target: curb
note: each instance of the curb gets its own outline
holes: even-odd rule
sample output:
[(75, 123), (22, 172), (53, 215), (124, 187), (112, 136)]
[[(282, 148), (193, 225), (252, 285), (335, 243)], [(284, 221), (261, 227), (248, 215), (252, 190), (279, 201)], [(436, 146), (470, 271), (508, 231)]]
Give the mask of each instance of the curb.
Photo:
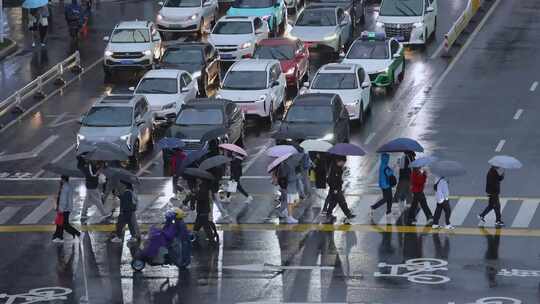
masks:
[(16, 42), (10, 39), (5, 38), (7, 39), (6, 40), (10, 42), (10, 44), (0, 52), (0, 61), (1, 61), (16, 51), (18, 47)]

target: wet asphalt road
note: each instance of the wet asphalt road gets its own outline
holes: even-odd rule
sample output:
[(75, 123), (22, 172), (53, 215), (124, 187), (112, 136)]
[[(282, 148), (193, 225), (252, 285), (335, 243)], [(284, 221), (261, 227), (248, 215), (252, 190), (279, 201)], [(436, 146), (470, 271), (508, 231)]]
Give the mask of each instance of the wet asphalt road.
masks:
[[(256, 195), (256, 203), (243, 215), (239, 198), (228, 207), (237, 225), (221, 225), (222, 245), (215, 251), (204, 246), (195, 252), (190, 272), (179, 272), (173, 268), (148, 268), (141, 274), (134, 274), (129, 265), (131, 258), (127, 245), (114, 245), (106, 241), (112, 228), (109, 224), (88, 226), (89, 232), (80, 245), (69, 242), (57, 247), (49, 242), (53, 211), (37, 211), (56, 191), (56, 182), (40, 169), (47, 162), (74, 162), (73, 147), (78, 126), (74, 121), (105, 91), (130, 86), (124, 77), (112, 84), (104, 84), (101, 66), (97, 62), (104, 46), (101, 40), (118, 19), (153, 18), (155, 6), (148, 2), (103, 2), (96, 12), (91, 33), (82, 50), (83, 65), (88, 67), (80, 78), (58, 95), (52, 96), (17, 123), (0, 130), (0, 156), (31, 151), (42, 142), (49, 143), (36, 157), (12, 161), (0, 161), (0, 219), (1, 271), (17, 280), (0, 280), (0, 293), (17, 294), (39, 287), (62, 286), (73, 290), (65, 303), (78, 303), (88, 290), (91, 303), (244, 303), (311, 302), (404, 303), (501, 303), (480, 299), (490, 297), (512, 297), (526, 303), (540, 303), (537, 272), (506, 277), (504, 270), (540, 270), (537, 238), (540, 219), (535, 173), (538, 168), (536, 118), (538, 93), (536, 87), (538, 64), (534, 59), (538, 51), (540, 6), (533, 0), (501, 1), (481, 30), (454, 63), (433, 55), (442, 41), (442, 37), (463, 8), (465, 1), (440, 1), (437, 35), (426, 50), (410, 49), (406, 51), (407, 67), (404, 81), (395, 92), (376, 92), (371, 115), (365, 125), (353, 130), (352, 142), (363, 144), (370, 150), (395, 137), (408, 136), (419, 139), (429, 153), (462, 162), (468, 169), (468, 176), (451, 180), (451, 193), (458, 195), (453, 201), (455, 225), (462, 226), (454, 233), (432, 233), (431, 229), (395, 226), (403, 216), (399, 210), (392, 223), (383, 222), (382, 213), (373, 220), (380, 225), (371, 226), (366, 214), (366, 206), (377, 198), (376, 177), (377, 160), (375, 154), (349, 160), (348, 201), (359, 218), (350, 226), (319, 226), (316, 215), (322, 202), (317, 199), (307, 200), (296, 212), (303, 225), (296, 227), (280, 225), (272, 217), (272, 190), (264, 172), (267, 161), (262, 152), (271, 143), (267, 129), (251, 121), (246, 144), (250, 155), (245, 170), (247, 190)], [(526, 164), (523, 170), (508, 173), (503, 185), (504, 205), (503, 216), (510, 228), (499, 230), (476, 228), (475, 216), (486, 203), (482, 198), (487, 160), (498, 152), (515, 156)], [(169, 208), (170, 184), (160, 178), (162, 164), (156, 151), (146, 156), (139, 174), (143, 177), (144, 208), (139, 216), (145, 224), (158, 223), (163, 210)], [(449, 262), (447, 269), (433, 272), (451, 281), (433, 285), (411, 282), (409, 277), (375, 277), (374, 272), (388, 273), (389, 267), (378, 268), (378, 263), (401, 264), (413, 258), (434, 258)], [(27, 82), (43, 65), (43, 52), (30, 52), (26, 50), (0, 63), (2, 96)], [(51, 43), (46, 55), (50, 64), (67, 55), (68, 45)], [(377, 4), (371, 4), (367, 27), (372, 27)], [(311, 73), (324, 63), (316, 57), (312, 60)], [(234, 266), (256, 264), (243, 271)], [(296, 266), (315, 266), (300, 271)], [(265, 263), (285, 267), (261, 266)], [(9, 219), (6, 214), (14, 211)]]

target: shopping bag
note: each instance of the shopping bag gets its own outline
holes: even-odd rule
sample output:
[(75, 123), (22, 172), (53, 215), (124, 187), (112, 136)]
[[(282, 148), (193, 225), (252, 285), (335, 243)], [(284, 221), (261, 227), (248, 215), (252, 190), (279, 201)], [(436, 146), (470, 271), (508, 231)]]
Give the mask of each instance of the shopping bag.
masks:
[(237, 192), (237, 185), (238, 185), (236, 181), (229, 181), (225, 188), (225, 191), (230, 193), (234, 193)]
[(57, 212), (55, 217), (54, 224), (60, 226), (62, 226), (64, 223), (64, 216), (63, 212)]
[(316, 175), (314, 170), (312, 169), (310, 169), (309, 172), (309, 180), (313, 183), (317, 182), (316, 181)]

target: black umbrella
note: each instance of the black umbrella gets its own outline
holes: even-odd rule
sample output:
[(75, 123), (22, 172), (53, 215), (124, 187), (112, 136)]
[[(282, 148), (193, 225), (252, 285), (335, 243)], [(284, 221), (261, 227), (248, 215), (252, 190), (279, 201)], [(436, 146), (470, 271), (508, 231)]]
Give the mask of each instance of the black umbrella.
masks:
[(192, 176), (192, 177), (205, 179), (210, 180), (214, 180), (214, 176), (208, 172), (199, 168), (188, 168), (184, 170), (184, 175)]
[(271, 135), (271, 137), (277, 140), (297, 140), (304, 139), (305, 137), (305, 135), (303, 133), (295, 131), (288, 130), (286, 131), (281, 131), (281, 130)]
[(297, 167), (298, 165), (302, 160), (304, 156), (304, 154), (300, 153), (295, 153), (285, 160), (285, 162), (289, 168), (293, 169)]
[(132, 184), (138, 184), (140, 183), (139, 179), (136, 175), (129, 171), (122, 168), (118, 168), (111, 167), (107, 168), (102, 172), (110, 179), (113, 180), (117, 180), (125, 182)]
[(180, 171), (183, 171), (194, 163), (198, 161), (208, 153), (207, 148), (205, 147), (199, 150), (193, 151), (187, 154), (187, 158), (182, 162)]
[(81, 171), (77, 169), (67, 168), (51, 163), (47, 164), (43, 167), (43, 170), (51, 172), (62, 176), (77, 177), (85, 177), (85, 175)]
[(230, 162), (232, 160), (231, 159), (221, 155), (217, 155), (209, 158), (205, 160), (200, 164), (199, 168), (203, 170), (206, 170), (220, 166)]
[(97, 149), (93, 151), (88, 153), (87, 159), (89, 160), (100, 161), (125, 161), (130, 160), (128, 156), (125, 152), (121, 151), (114, 151), (106, 149)]
[(204, 144), (205, 143), (211, 140), (219, 138), (224, 136), (227, 134), (227, 130), (226, 129), (221, 127), (222, 128), (219, 128), (213, 129), (205, 133), (201, 138), (200, 142)]
[(407, 138), (398, 138), (388, 142), (380, 147), (377, 152), (381, 153), (386, 152), (406, 152), (410, 151), (419, 152), (424, 152), (424, 150), (420, 143), (413, 139)]

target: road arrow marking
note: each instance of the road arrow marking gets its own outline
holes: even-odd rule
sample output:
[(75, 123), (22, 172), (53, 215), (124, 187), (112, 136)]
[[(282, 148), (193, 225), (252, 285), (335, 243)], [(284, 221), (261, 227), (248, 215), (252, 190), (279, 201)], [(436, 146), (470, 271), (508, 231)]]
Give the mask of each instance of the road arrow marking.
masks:
[[(50, 115), (50, 117), (56, 117), (48, 126), (48, 128), (55, 128), (67, 124), (75, 122), (79, 119), (78, 117), (72, 118), (65, 120), (64, 120), (68, 114), (66, 112), (56, 116), (54, 115)], [(72, 116), (74, 115), (70, 115), (68, 116)]]
[(59, 137), (58, 135), (52, 135), (39, 145), (37, 146), (32, 150), (28, 152), (24, 152), (12, 154), (5, 155), (5, 154), (0, 156), (0, 162), (10, 161), (17, 160), (28, 159), (37, 157), (43, 151), (49, 146), (53, 144)]
[(260, 272), (272, 272), (288, 270), (334, 270), (334, 266), (319, 266), (321, 265), (307, 266), (296, 265), (290, 266), (283, 266), (268, 264), (248, 264), (244, 265), (223, 266), (222, 269), (231, 270), (241, 271)]

